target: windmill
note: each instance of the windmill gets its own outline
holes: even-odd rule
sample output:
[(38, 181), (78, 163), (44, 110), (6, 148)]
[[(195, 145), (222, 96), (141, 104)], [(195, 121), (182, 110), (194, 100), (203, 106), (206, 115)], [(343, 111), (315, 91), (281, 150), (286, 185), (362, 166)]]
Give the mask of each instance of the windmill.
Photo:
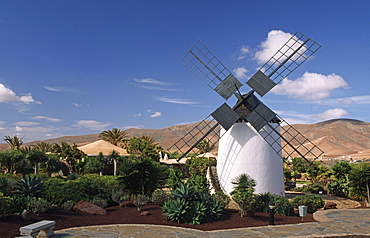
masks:
[(251, 78), (246, 83), (252, 90), (242, 96), (239, 90), (243, 85), (211, 52), (200, 40), (191, 48), (181, 61), (185, 66), (227, 101), (233, 94), (238, 100), (232, 108), (225, 102), (209, 116), (198, 124), (168, 150), (175, 150), (181, 153), (178, 161), (194, 150), (201, 141), (206, 139), (210, 142), (218, 143), (217, 173), (220, 184), (224, 191), (228, 193), (233, 190), (231, 180), (242, 173), (248, 173), (257, 183), (255, 190), (258, 193), (268, 192), (284, 196), (284, 183), (282, 161), (282, 152), (287, 157), (300, 157), (310, 162), (320, 157), (324, 152), (306, 138), (298, 131), (259, 100), (255, 93), (262, 97), (317, 51), (321, 46), (309, 38), (297, 31)]

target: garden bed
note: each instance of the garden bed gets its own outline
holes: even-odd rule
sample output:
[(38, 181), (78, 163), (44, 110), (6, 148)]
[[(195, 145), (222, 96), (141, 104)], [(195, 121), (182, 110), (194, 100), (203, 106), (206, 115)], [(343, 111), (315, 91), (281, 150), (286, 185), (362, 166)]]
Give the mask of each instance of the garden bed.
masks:
[[(19, 227), (42, 220), (51, 220), (56, 221), (56, 225), (55, 230), (59, 230), (67, 228), (83, 226), (117, 224), (144, 224), (165, 225), (191, 228), (205, 231), (225, 229), (262, 226), (268, 225), (269, 221), (269, 213), (264, 213), (256, 212), (254, 217), (241, 217), (237, 210), (227, 209), (225, 212), (225, 216), (222, 220), (196, 225), (180, 224), (170, 221), (166, 221), (165, 217), (162, 214), (162, 210), (158, 205), (152, 204), (148, 204), (143, 207), (141, 212), (137, 211), (136, 207), (117, 207), (119, 206), (110, 207), (106, 209), (108, 213), (105, 215), (92, 215), (80, 214), (73, 212), (55, 209), (39, 216), (34, 216), (28, 221), (22, 219), (18, 216), (12, 215), (4, 219), (0, 220), (0, 236), (5, 238), (19, 236)], [(283, 216), (275, 215), (275, 225), (301, 223), (302, 219), (298, 216)], [(312, 216), (312, 214), (308, 214), (304, 222), (311, 222), (315, 221)], [(150, 215), (146, 216), (141, 216), (140, 213), (144, 211), (148, 211)]]

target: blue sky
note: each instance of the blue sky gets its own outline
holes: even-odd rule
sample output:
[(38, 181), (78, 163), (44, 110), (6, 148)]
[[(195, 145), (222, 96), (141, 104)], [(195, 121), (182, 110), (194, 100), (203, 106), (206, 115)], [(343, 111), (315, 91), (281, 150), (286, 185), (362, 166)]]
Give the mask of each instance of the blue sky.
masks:
[[(158, 129), (202, 120), (225, 101), (179, 62), (199, 38), (225, 66), (245, 85), (240, 90), (247, 93), (250, 89), (245, 84), (272, 50), (282, 45), (286, 36), (298, 30), (323, 46), (311, 59), (303, 64), (277, 87), (262, 98), (263, 102), (290, 123), (313, 123), (334, 118), (351, 118), (370, 122), (369, 106), (370, 102), (369, 66), (370, 42), (370, 1), (364, 0), (348, 1), (214, 1), (81, 1), (77, 0), (49, 1), (0, 1), (0, 137), (17, 135), (24, 136), (26, 142), (68, 135), (79, 135), (96, 133), (116, 127), (124, 130), (131, 127)], [(235, 100), (229, 98), (228, 103), (233, 106)]]

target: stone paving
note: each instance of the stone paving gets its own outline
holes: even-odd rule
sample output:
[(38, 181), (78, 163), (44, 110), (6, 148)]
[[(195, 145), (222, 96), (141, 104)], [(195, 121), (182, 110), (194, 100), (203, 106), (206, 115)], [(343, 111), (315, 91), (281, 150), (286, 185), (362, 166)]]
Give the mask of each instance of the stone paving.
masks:
[(144, 237), (157, 238), (155, 237), (182, 238), (194, 237), (209, 238), (234, 237), (340, 237), (370, 237), (370, 209), (346, 209), (341, 210), (326, 210), (315, 212), (314, 217), (318, 222), (303, 223), (297, 224), (256, 227), (210, 231), (201, 231), (193, 229), (166, 226), (131, 224), (79, 227), (61, 230), (55, 232), (55, 237), (73, 237), (77, 238), (94, 237), (110, 238), (125, 237), (139, 238)]

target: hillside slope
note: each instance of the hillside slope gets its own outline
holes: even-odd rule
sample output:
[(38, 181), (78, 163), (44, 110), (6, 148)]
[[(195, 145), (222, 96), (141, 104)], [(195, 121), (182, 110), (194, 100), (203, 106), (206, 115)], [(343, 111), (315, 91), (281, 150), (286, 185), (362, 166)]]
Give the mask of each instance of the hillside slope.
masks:
[[(352, 119), (335, 119), (313, 124), (299, 124), (293, 125), (297, 130), (319, 147), (325, 152), (324, 156), (333, 157), (355, 154), (361, 156), (370, 155), (370, 123)], [(164, 148), (169, 148), (170, 146), (181, 138), (194, 127), (196, 123), (184, 125), (172, 126), (157, 130), (153, 129), (128, 129), (127, 132), (129, 136), (139, 136), (146, 135), (152, 137)], [(89, 134), (91, 135), (71, 136), (67, 136), (46, 140), (44, 142), (53, 143), (60, 143), (63, 141), (70, 143), (75, 143), (80, 146), (98, 140), (98, 134)], [(6, 144), (0, 144), (0, 150), (8, 148)], [(34, 142), (24, 144), (27, 145), (35, 144)]]

